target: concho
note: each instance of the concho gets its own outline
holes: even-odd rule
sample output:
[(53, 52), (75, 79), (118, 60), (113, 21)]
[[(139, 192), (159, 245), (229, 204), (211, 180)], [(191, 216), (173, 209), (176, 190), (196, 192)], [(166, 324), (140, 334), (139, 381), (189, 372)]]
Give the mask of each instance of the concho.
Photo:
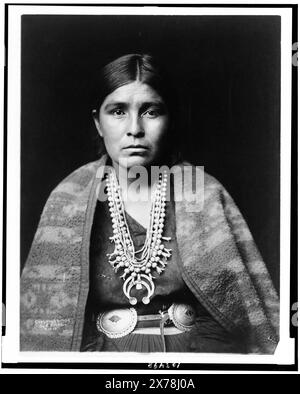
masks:
[(189, 331), (192, 327), (195, 322), (195, 318), (196, 316), (194, 308), (187, 304), (177, 304), (175, 303), (171, 305), (171, 306), (168, 310), (169, 317), (177, 328), (183, 331)]
[(99, 313), (96, 323), (98, 331), (105, 333), (109, 338), (119, 338), (131, 333), (134, 329), (137, 323), (137, 311), (133, 308), (125, 308), (123, 309), (117, 309), (100, 314)]

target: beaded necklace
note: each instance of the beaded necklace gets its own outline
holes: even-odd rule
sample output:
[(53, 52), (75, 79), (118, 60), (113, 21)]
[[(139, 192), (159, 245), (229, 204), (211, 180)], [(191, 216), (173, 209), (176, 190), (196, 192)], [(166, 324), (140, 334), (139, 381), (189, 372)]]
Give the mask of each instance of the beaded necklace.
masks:
[[(106, 180), (109, 208), (112, 223), (113, 233), (109, 240), (115, 244), (114, 252), (108, 255), (108, 260), (116, 273), (120, 268), (124, 271), (120, 277), (124, 280), (123, 289), (124, 294), (128, 298), (131, 305), (135, 305), (138, 299), (129, 295), (134, 286), (137, 290), (142, 290), (144, 286), (148, 294), (141, 299), (144, 304), (148, 304), (152, 295), (154, 294), (155, 286), (153, 280), (156, 278), (152, 275), (156, 272), (159, 275), (163, 273), (167, 264), (167, 260), (171, 255), (171, 249), (167, 249), (161, 241), (170, 241), (171, 237), (164, 237), (163, 232), (165, 215), (167, 179), (167, 174), (160, 174), (158, 182), (152, 196), (152, 201), (149, 224), (144, 245), (142, 249), (135, 251), (134, 245), (132, 240), (126, 219), (124, 205), (121, 195), (121, 189), (114, 169), (112, 169), (107, 176)], [(138, 258), (137, 254), (141, 255)]]

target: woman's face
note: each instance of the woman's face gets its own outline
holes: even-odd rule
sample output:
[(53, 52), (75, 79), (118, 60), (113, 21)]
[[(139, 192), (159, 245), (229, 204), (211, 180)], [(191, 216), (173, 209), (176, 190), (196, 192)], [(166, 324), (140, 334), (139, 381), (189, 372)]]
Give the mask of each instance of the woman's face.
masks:
[(157, 159), (161, 151), (164, 137), (167, 131), (169, 119), (165, 103), (158, 93), (148, 85), (137, 81), (122, 86), (118, 88), (106, 97), (100, 108), (99, 116), (94, 116), (96, 126), (101, 137), (103, 137), (105, 146), (108, 154), (114, 163), (123, 167), (129, 168), (136, 165), (149, 166)]

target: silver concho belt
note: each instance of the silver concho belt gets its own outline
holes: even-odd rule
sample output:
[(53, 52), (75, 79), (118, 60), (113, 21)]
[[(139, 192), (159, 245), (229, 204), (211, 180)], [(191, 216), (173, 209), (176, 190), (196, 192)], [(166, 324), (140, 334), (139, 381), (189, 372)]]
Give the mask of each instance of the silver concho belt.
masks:
[(173, 303), (165, 313), (161, 312), (160, 314), (152, 315), (138, 315), (135, 308), (128, 308), (116, 309), (99, 314), (96, 321), (96, 325), (99, 332), (106, 334), (110, 338), (120, 338), (134, 332), (139, 320), (142, 321), (160, 320), (167, 315), (176, 328), (183, 332), (189, 331), (193, 327), (196, 317), (194, 308), (187, 304)]

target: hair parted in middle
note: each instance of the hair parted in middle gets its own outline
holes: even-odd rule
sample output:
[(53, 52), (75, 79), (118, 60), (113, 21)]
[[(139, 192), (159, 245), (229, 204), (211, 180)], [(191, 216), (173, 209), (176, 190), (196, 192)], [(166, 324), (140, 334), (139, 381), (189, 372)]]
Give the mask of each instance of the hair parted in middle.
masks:
[[(148, 54), (139, 54), (135, 53), (125, 55), (118, 58), (105, 65), (100, 71), (97, 76), (97, 80), (95, 93), (96, 97), (95, 103), (95, 107), (98, 114), (101, 106), (106, 97), (121, 86), (137, 81), (146, 84), (156, 91), (161, 96), (168, 111), (170, 121), (169, 132), (171, 150), (178, 153), (176, 126), (178, 123), (179, 108), (177, 100), (177, 95), (173, 85), (166, 71), (158, 63), (152, 55)], [(101, 150), (103, 151), (103, 146)]]

